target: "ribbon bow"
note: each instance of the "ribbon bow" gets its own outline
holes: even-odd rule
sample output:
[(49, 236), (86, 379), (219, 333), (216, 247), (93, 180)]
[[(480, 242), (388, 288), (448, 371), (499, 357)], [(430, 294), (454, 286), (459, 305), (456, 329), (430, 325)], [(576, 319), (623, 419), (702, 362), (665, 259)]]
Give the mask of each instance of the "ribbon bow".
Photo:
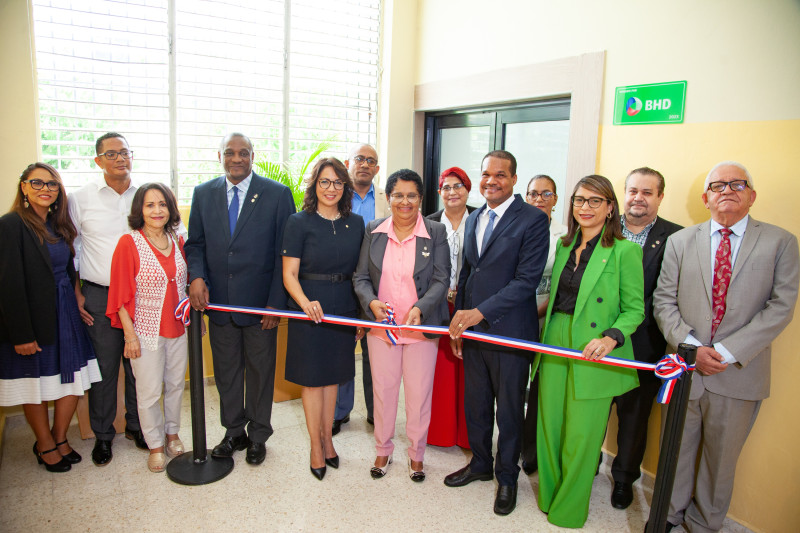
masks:
[(694, 364), (690, 367), (683, 358), (676, 354), (667, 354), (655, 364), (655, 375), (663, 381), (658, 393), (657, 398), (658, 402), (662, 404), (668, 404), (678, 378), (690, 369), (694, 369)]

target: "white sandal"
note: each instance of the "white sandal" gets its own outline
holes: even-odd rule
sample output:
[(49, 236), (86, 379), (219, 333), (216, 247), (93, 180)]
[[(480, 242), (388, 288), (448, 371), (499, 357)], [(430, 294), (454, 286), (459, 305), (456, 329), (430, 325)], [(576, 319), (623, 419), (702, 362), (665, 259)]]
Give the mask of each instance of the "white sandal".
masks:
[(150, 471), (156, 473), (160, 473), (164, 471), (166, 466), (166, 455), (162, 452), (158, 452), (149, 454), (147, 464)]
[(167, 456), (172, 457), (176, 457), (182, 455), (185, 451), (182, 441), (179, 438), (168, 442), (166, 446), (166, 452)]
[(370, 473), (373, 479), (379, 479), (383, 477), (387, 474), (389, 466), (393, 461), (393, 457), (389, 456), (388, 460), (385, 466), (381, 467), (373, 466), (370, 471)]

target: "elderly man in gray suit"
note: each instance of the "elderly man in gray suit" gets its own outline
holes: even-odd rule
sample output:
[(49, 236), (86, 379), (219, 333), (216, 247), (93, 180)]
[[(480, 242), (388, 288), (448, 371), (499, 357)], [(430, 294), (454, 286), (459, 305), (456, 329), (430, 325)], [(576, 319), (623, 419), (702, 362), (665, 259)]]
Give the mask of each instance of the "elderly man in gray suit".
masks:
[[(697, 346), (697, 369), (693, 376), (689, 403), (666, 531), (682, 522), (689, 533), (719, 531), (728, 510), (733, 490), (735, 468), (740, 452), (755, 421), (762, 401), (769, 396), (771, 343), (791, 321), (797, 296), (800, 265), (797, 239), (786, 230), (751, 218), (748, 213), (756, 198), (752, 177), (744, 166), (730, 160), (715, 165), (706, 178), (702, 198), (711, 215), (711, 220), (675, 233), (668, 240), (654, 301), (655, 318), (671, 346), (685, 341)], [(699, 470), (695, 470), (698, 451), (701, 451)]]

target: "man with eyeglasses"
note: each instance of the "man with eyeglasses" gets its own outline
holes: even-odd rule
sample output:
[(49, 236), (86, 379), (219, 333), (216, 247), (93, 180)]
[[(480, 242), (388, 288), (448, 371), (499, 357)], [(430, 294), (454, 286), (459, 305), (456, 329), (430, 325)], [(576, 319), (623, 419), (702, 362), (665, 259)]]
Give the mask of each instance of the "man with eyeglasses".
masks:
[[(352, 212), (361, 216), (364, 220), (365, 226), (372, 220), (384, 218), (390, 214), (386, 197), (384, 191), (380, 191), (375, 187), (374, 179), (380, 169), (376, 151), (370, 144), (360, 144), (353, 147), (345, 163), (353, 183), (354, 191), (352, 202)], [(332, 434), (336, 436), (341, 430), (342, 424), (349, 422), (354, 403), (354, 379), (339, 385)], [(368, 423), (374, 425), (373, 410), (373, 392), (371, 370), (366, 336), (361, 339), (362, 361), (362, 378)]]
[(126, 438), (133, 440), (138, 448), (148, 449), (140, 428), (134, 376), (129, 360), (123, 357), (124, 337), (122, 329), (112, 327), (106, 312), (112, 256), (120, 237), (130, 230), (127, 219), (137, 187), (131, 181), (133, 154), (125, 138), (120, 133), (108, 132), (97, 139), (95, 163), (103, 172), (103, 178), (89, 183), (69, 196), (69, 211), (78, 233), (74, 244), (76, 269), (82, 282), (76, 292), (81, 317), (87, 325), (103, 378), (101, 382), (94, 383), (88, 393), (90, 424), (96, 440), (92, 453), (92, 461), (98, 466), (104, 466), (112, 460), (112, 442), (116, 433), (114, 426), (117, 409), (117, 387), (120, 361), (122, 361), (125, 376)]
[[(506, 515), (515, 509), (523, 424), (525, 390), (529, 380), (533, 353), (469, 340), (462, 341), (461, 334), (467, 330), (533, 341), (539, 341), (536, 293), (547, 259), (549, 247), (549, 220), (544, 213), (513, 193), (516, 182), (516, 158), (505, 150), (496, 150), (487, 154), (482, 160), (480, 190), (487, 203), (468, 217), (465, 229), (463, 260), (455, 302), (455, 312), (450, 324), (451, 346), (455, 355), (464, 359), (465, 414), (469, 443), (473, 453), (470, 464), (444, 478), (445, 486), (460, 487), (477, 480), (488, 481), (493, 478), (492, 467), (499, 483), (494, 505), (495, 514)], [(496, 461), (492, 456), (492, 437), (495, 419), (495, 403), (498, 431)]]
[[(641, 246), (643, 251), (645, 319), (630, 337), (635, 359), (651, 363), (657, 362), (667, 351), (666, 342), (653, 317), (653, 294), (660, 271), (667, 238), (683, 227), (658, 216), (659, 207), (664, 197), (665, 181), (661, 173), (649, 167), (642, 167), (631, 171), (625, 181), (624, 213), (621, 217), (623, 237)], [(653, 402), (662, 382), (651, 371), (638, 371), (639, 387), (612, 399), (612, 403), (616, 403), (618, 423), (617, 441), (618, 449), (611, 468), (614, 485), (611, 496), (612, 506), (618, 509), (626, 509), (633, 500), (633, 484), (641, 475), (640, 467), (646, 448), (648, 422)]]
[[(209, 302), (259, 308), (269, 307), (285, 309), (287, 300), (282, 278), (281, 244), (286, 220), (296, 210), (290, 188), (253, 173), (254, 150), (251, 140), (242, 133), (231, 133), (223, 138), (217, 156), (226, 174), (195, 187), (189, 221), (189, 237), (185, 245), (190, 282), (189, 295), (193, 309), (204, 310)], [(212, 451), (213, 457), (231, 457), (235, 451), (246, 450), (246, 463), (260, 465), (266, 458), (265, 443), (272, 433), (271, 416), (274, 386), (278, 318), (239, 313), (208, 311), (210, 340), (215, 381), (220, 395), (220, 419), (226, 430), (224, 438)]]
[(692, 384), (668, 518), (667, 531), (682, 523), (688, 532), (719, 531), (730, 504), (737, 460), (757, 416), (762, 400), (769, 396), (771, 343), (791, 320), (797, 297), (800, 263), (797, 238), (781, 228), (749, 217), (749, 210), (756, 199), (752, 178), (746, 168), (737, 162), (724, 161), (712, 168), (705, 180), (702, 198), (712, 220), (676, 232), (668, 240), (654, 298), (655, 317), (668, 342), (674, 346), (684, 341), (697, 346), (697, 368), (692, 377)]

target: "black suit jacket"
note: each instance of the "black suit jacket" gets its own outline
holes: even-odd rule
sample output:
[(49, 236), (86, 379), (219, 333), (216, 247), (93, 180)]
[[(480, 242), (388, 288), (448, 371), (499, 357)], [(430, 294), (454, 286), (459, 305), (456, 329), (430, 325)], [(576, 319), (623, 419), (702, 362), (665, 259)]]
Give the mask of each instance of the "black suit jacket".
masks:
[[(210, 301), (214, 303), (263, 308), (268, 306), (282, 309), (286, 307), (287, 295), (283, 286), (280, 249), (286, 220), (295, 210), (294, 202), (289, 188), (272, 180), (264, 178), (254, 173), (232, 237), (229, 230), (226, 177), (219, 177), (195, 187), (189, 221), (189, 235), (185, 247), (190, 281), (202, 277), (208, 286)], [(260, 316), (233, 312), (232, 319), (239, 326), (253, 325), (262, 320)], [(209, 311), (209, 318), (218, 324), (225, 324), (229, 313)]]
[[(654, 318), (653, 309), (653, 296), (661, 269), (666, 242), (669, 236), (683, 227), (659, 217), (650, 231), (643, 249), (644, 289), (645, 305), (645, 319), (631, 336), (634, 355), (637, 360), (654, 363), (658, 361), (666, 352), (667, 343)], [(640, 372), (640, 380), (643, 375), (650, 379), (660, 382), (651, 371)]]
[[(9, 342), (14, 345), (29, 343), (35, 340), (41, 345), (52, 345), (56, 340), (58, 323), (57, 318), (56, 287), (50, 256), (46, 242), (41, 242), (32, 230), (28, 228), (17, 213), (11, 212), (0, 218), (0, 249), (4, 255), (0, 263), (0, 341)], [(71, 282), (75, 284), (76, 276), (72, 257), (67, 266)]]
[[(486, 319), (471, 328), (476, 331), (535, 341), (540, 340), (537, 316), (536, 289), (540, 281), (548, 256), (550, 231), (548, 218), (542, 211), (524, 202), (520, 195), (515, 195), (514, 200), (494, 228), (483, 254), (479, 258), (476, 239), (477, 219), (487, 206), (473, 212), (466, 221), (463, 266), (460, 274), (454, 310), (478, 308)], [(505, 350), (496, 345), (495, 350)]]

